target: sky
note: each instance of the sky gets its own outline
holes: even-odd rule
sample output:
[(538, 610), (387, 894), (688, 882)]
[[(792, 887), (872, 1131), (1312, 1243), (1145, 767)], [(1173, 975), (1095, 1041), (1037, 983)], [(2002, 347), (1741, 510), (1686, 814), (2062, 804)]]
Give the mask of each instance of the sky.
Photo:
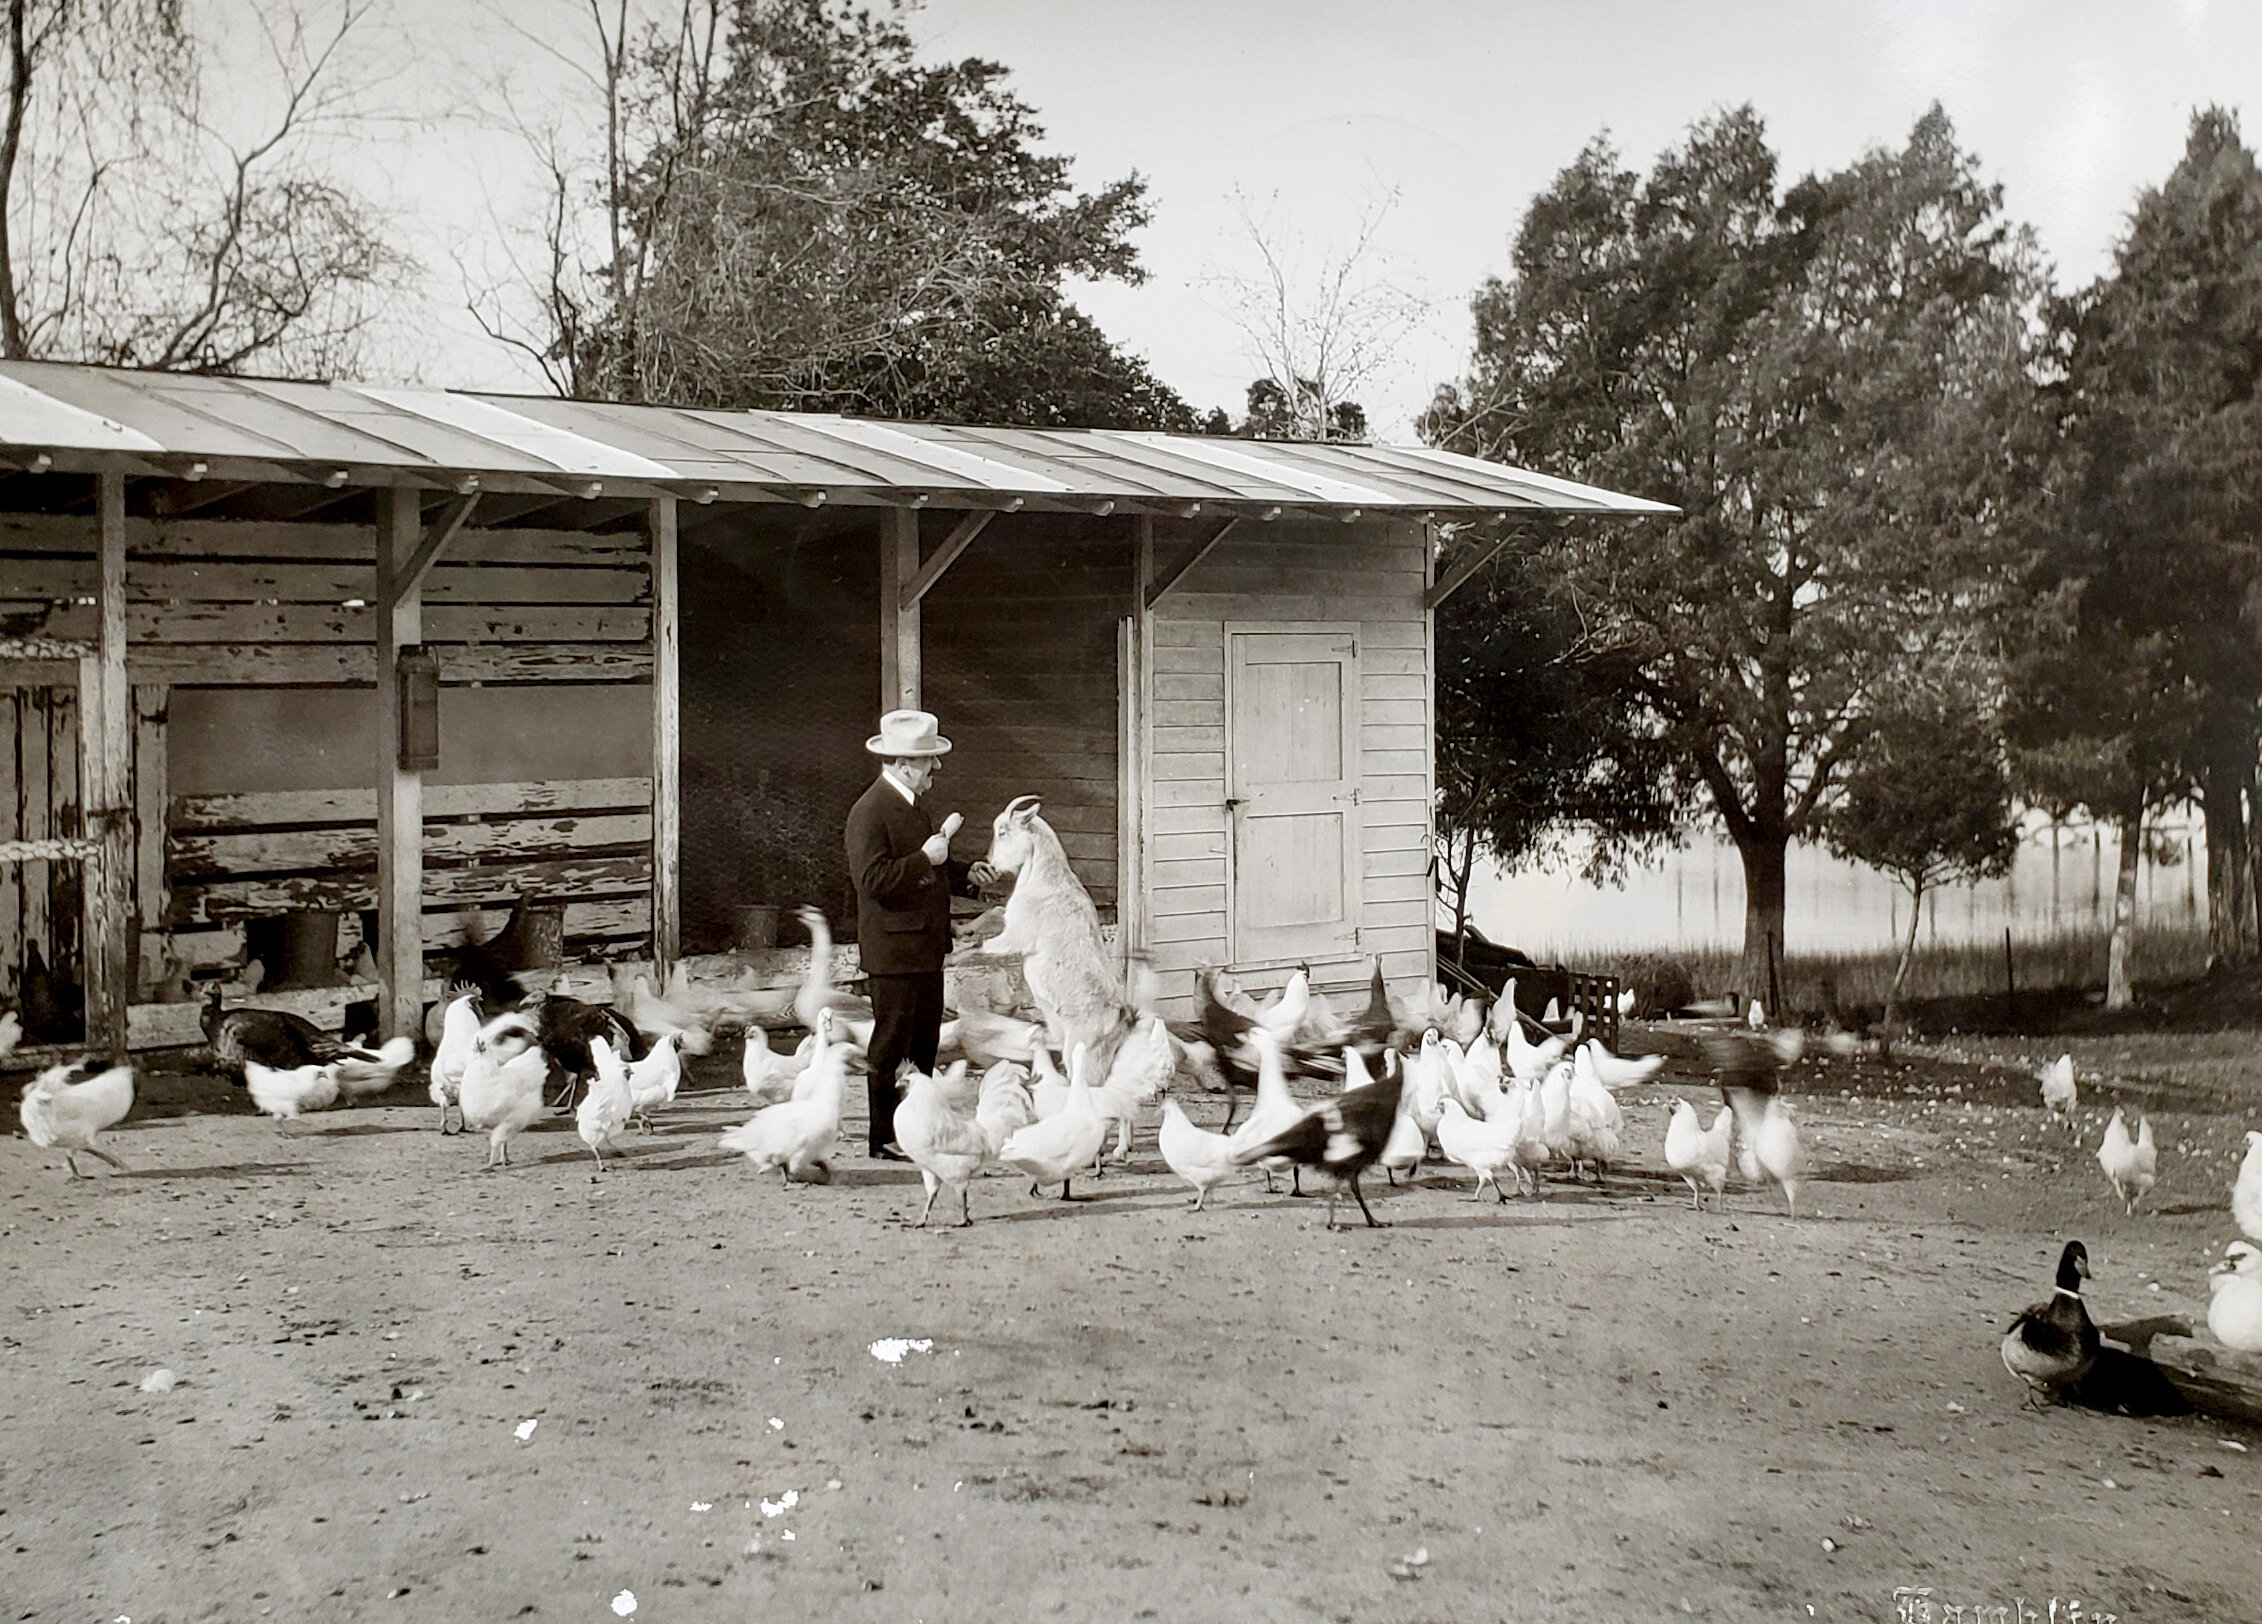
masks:
[[(2180, 152), (2191, 112), (2214, 102), (2248, 110), (2249, 140), (2262, 136), (2262, 6), (2239, 0), (1558, 0), (1358, 0), (929, 0), (909, 21), (927, 54), (999, 60), (1088, 189), (1135, 171), (1147, 180), (1154, 219), (1138, 238), (1149, 281), (1078, 288), (1082, 307), (1198, 407), (1238, 407), (1254, 370), (1230, 303), (1257, 267), (1243, 215), (1253, 214), (1303, 277), (1342, 257), (1362, 221), (1377, 221), (1366, 274), (1421, 299), (1426, 315), (1360, 390), (1378, 438), (1411, 439), (1410, 418), (1468, 360), (1468, 296), (1505, 265), (1522, 209), (1598, 133), (1640, 171), (1704, 114), (1750, 101), (1764, 118), (1788, 179), (1899, 141), (1936, 100), (2070, 287), (2101, 274), (2139, 188), (2162, 179)], [(393, 0), (396, 21), (421, 54), (406, 81), (443, 90), (373, 172), (426, 274), (386, 353), (394, 374), (458, 387), (541, 388), (526, 357), (485, 337), (462, 313), (464, 287), (497, 269), (497, 224), (527, 219), (542, 177), (514, 123), (570, 120), (576, 81), (550, 47), (571, 51), (579, 0)]]

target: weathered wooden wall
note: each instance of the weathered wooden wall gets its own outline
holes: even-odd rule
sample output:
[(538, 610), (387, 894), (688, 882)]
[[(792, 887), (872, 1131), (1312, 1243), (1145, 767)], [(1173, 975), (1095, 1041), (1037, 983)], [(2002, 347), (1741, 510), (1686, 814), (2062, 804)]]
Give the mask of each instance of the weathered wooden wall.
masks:
[[(304, 907), (352, 911), (371, 906), (375, 864), (375, 803), (364, 758), (326, 763), (347, 782), (272, 793), (173, 795), (168, 784), (167, 698), (175, 688), (252, 692), (344, 690), (375, 706), (374, 533), (367, 524), (131, 518), (127, 534), (128, 675), (135, 685), (136, 878), (145, 987), (167, 956), (190, 967), (240, 963), (245, 920)], [(649, 685), (652, 666), (648, 544), (640, 529), (591, 533), (474, 525), (457, 534), (425, 580), (424, 629), (448, 686), (538, 686), (557, 694), (560, 736), (577, 725), (570, 695), (591, 685)], [(566, 905), (569, 947), (603, 955), (638, 950), (649, 935), (649, 782), (642, 778), (564, 778), (531, 783), (437, 786), (426, 792), (426, 946), (448, 945), (459, 909), (495, 925), (516, 897)], [(91, 638), (96, 564), (91, 517), (0, 514), (0, 623), (15, 637)], [(71, 704), (71, 690), (29, 684), (69, 682), (68, 667), (0, 667), (0, 700), (17, 711)], [(20, 880), (0, 907), (0, 974), (21, 963), (26, 913)], [(21, 746), (16, 749), (14, 805), (26, 781)]]
[[(75, 687), (0, 687), (0, 840), (76, 836), (82, 833), (78, 784), (77, 693)], [(76, 862), (0, 863), (0, 988), (12, 993), (19, 983), (28, 945), (36, 943), (48, 966), (76, 961), (81, 928), (78, 869)]]
[[(1427, 579), (1427, 536), (1421, 525), (1404, 522), (1244, 522), (1196, 564), (1157, 604), (1152, 619), (1144, 856), (1148, 889), (1147, 946), (1169, 996), (1184, 997), (1198, 968), (1233, 962), (1228, 932), (1229, 836), (1226, 791), (1226, 623), (1294, 622), (1353, 626), (1357, 635), (1361, 901), (1356, 953), (1312, 965), (1319, 984), (1349, 990), (1369, 974), (1368, 955), (1380, 954), (1393, 986), (1417, 984), (1428, 977), (1435, 940), (1429, 866), (1431, 805), (1429, 621), (1421, 602)], [(1157, 528), (1157, 567), (1184, 553), (1205, 527), (1198, 522)], [(1239, 966), (1246, 985), (1278, 985), (1293, 965)]]
[[(1080, 878), (1106, 917), (1116, 907), (1118, 883), (1117, 626), (1130, 609), (1134, 553), (1126, 520), (1007, 514), (994, 520), (931, 590), (923, 606), (926, 708), (936, 712), (955, 747), (932, 792), (941, 806), (959, 808), (968, 821), (954, 845), (954, 856), (969, 862), (986, 852), (993, 816), (1016, 796), (1035, 794)], [(928, 526), (957, 517), (939, 513)]]

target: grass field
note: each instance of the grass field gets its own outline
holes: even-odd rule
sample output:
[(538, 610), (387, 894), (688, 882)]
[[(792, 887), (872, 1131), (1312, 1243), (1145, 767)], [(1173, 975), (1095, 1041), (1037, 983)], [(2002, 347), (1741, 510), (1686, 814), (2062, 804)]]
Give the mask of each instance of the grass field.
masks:
[[(2108, 939), (2101, 930), (2012, 943), (2008, 966), (2002, 942), (1919, 948), (1903, 989), (1903, 1003), (2049, 991), (2102, 989), (2105, 981)], [(1800, 954), (1793, 950), (1780, 971), (1786, 1016), (1796, 1019), (1821, 1012), (1829, 1003), (1826, 984), (1834, 981), (1837, 1007), (1846, 1012), (1881, 1011), (1897, 960), (1896, 953)], [(1582, 950), (1564, 960), (1574, 968), (1629, 976), (1639, 986), (1642, 973), (1681, 971), (1698, 999), (1721, 996), (1735, 986), (1737, 953), (1721, 948), (1668, 951), (1630, 947)], [(2139, 985), (2189, 982), (2206, 973), (2207, 945), (2204, 929), (2181, 928), (2140, 929), (2135, 945), (2134, 976)]]

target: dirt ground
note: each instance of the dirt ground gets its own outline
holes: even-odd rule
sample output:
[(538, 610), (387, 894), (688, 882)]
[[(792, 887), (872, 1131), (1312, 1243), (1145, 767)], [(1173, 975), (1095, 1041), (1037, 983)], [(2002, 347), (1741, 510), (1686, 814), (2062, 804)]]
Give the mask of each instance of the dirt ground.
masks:
[[(1897, 1591), (2017, 1618), (2262, 1620), (2262, 1434), (2221, 1422), (2025, 1412), (1995, 1349), (2009, 1316), (2046, 1292), (2062, 1239), (2087, 1241), (2100, 1322), (2205, 1313), (2205, 1268), (2232, 1234), (2226, 1195), (2262, 1076), (2257, 1033), (2081, 1039), (2083, 1145), (2041, 1119), (2028, 1070), (2041, 1046), (1944, 1044), (1896, 1062), (1807, 1061), (1792, 1080), (1817, 1178), (1796, 1220), (1753, 1190), (1702, 1216), (1660, 1176), (1664, 1114), (1677, 1091), (1711, 1111), (1712, 1089), (1683, 1067), (1626, 1097), (1632, 1158), (1601, 1191), (1552, 1181), (1539, 1201), (1471, 1204), (1467, 1179), (1440, 1165), (1375, 1203), (1392, 1228), (1326, 1233), (1319, 1203), (1232, 1185), (1197, 1215), (1143, 1133), (1133, 1162), (1074, 1205), (1034, 1199), (1010, 1176), (976, 1184), (973, 1229), (918, 1232), (916, 1173), (847, 1155), (832, 1186), (784, 1188), (716, 1150), (715, 1132), (749, 1114), (724, 1055), (615, 1169), (598, 1176), (563, 1115), (523, 1138), (511, 1169), (480, 1174), (481, 1140), (441, 1136), (417, 1093), (279, 1130), (210, 1078), (156, 1075), (110, 1146), (133, 1171), (78, 1180), (20, 1136), (0, 1151), (5, 1284), (0, 1362), (0, 1599), (8, 1618), (79, 1621), (776, 1619), (1257, 1621), (1895, 1619)], [(2088, 1153), (2115, 1098), (2151, 1110), (2162, 1147), (2162, 1185), (2127, 1219)]]

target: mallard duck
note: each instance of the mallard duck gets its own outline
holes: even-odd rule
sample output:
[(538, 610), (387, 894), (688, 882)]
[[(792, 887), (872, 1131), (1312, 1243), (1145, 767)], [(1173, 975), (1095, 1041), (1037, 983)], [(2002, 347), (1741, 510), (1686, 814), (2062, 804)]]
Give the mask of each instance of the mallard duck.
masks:
[(2059, 1260), (2052, 1298), (2023, 1310), (2010, 1325), (2001, 1344), (2001, 1358), (2007, 1370), (2027, 1385), (2029, 1405), (2038, 1397), (2054, 1402), (2079, 1383), (2097, 1359), (2102, 1343), (2081, 1296), (2081, 1281), (2091, 1275), (2085, 1246), (2079, 1240), (2067, 1242)]

